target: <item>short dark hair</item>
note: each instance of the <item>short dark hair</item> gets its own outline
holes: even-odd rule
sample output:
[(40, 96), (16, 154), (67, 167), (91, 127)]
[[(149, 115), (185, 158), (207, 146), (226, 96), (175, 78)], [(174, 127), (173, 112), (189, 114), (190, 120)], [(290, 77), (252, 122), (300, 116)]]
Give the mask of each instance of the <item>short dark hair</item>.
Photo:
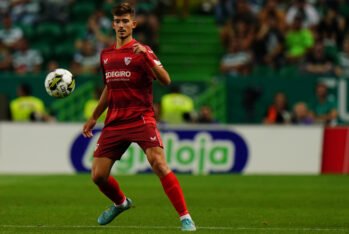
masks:
[(130, 14), (132, 18), (133, 17), (135, 16), (135, 11), (134, 7), (132, 7), (129, 3), (126, 2), (119, 4), (114, 7), (113, 6), (112, 12), (113, 16), (119, 16), (127, 14)]
[(31, 87), (29, 84), (25, 83), (22, 84), (21, 85), (20, 83), (19, 88), (24, 95), (27, 96), (31, 95), (32, 92)]

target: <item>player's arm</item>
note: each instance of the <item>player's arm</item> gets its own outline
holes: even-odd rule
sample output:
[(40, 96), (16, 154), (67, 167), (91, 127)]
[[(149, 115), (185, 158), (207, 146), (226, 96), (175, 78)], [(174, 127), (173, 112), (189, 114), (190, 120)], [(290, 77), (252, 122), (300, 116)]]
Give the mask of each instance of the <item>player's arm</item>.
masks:
[(168, 73), (163, 67), (160, 62), (160, 61), (153, 59), (155, 58), (151, 56), (146, 47), (138, 43), (136, 43), (133, 48), (136, 54), (141, 53), (144, 55), (145, 60), (147, 64), (151, 69), (153, 73), (154, 73), (157, 80), (164, 85), (168, 85), (171, 83), (171, 79)]
[(157, 80), (164, 85), (168, 85), (172, 82), (171, 81), (170, 77), (168, 73), (163, 67), (158, 65), (153, 65), (155, 66), (151, 67), (152, 70), (155, 75)]
[(97, 122), (98, 119), (101, 115), (106, 109), (108, 105), (107, 98), (107, 86), (105, 86), (99, 100), (98, 104), (95, 109), (92, 115), (86, 122), (83, 127), (83, 129), (82, 133), (84, 136), (89, 138), (93, 136), (92, 131), (93, 128)]
[(94, 111), (91, 117), (92, 119), (97, 120), (102, 114), (106, 109), (108, 107), (107, 96), (107, 86), (105, 86), (100, 97), (99, 102)]

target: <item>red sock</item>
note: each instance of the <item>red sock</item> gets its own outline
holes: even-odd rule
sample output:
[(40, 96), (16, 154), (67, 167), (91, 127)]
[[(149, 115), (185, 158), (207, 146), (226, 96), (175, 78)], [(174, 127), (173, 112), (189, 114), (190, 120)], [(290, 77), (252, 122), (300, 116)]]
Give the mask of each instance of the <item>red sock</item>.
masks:
[(118, 205), (122, 204), (126, 197), (125, 196), (120, 188), (118, 183), (113, 176), (109, 176), (107, 183), (102, 183), (98, 185), (99, 188), (102, 193), (103, 193), (111, 200), (117, 205)]
[(189, 213), (187, 209), (183, 193), (178, 180), (173, 172), (169, 172), (165, 177), (161, 178), (161, 182), (165, 192), (179, 215), (180, 216), (182, 216)]

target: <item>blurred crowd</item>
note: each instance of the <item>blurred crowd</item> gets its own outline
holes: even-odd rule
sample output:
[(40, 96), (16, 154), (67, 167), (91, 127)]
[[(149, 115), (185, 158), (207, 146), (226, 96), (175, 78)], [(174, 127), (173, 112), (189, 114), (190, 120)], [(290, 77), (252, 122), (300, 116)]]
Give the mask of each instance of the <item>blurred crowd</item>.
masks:
[[(349, 77), (349, 1), (345, 0), (226, 0), (219, 0), (215, 6), (215, 17), (220, 30), (220, 39), (225, 52), (220, 62), (220, 71), (229, 77), (253, 75), (283, 74), (287, 76), (301, 74), (319, 77), (323, 76), (334, 77)], [(326, 84), (319, 82), (316, 87), (313, 101), (305, 100), (290, 106), (287, 100), (287, 95), (283, 92), (276, 93), (273, 102), (265, 109), (265, 116), (262, 122), (266, 124), (298, 124), (307, 125), (319, 123), (335, 126), (338, 122), (337, 103), (334, 96), (328, 93)]]
[[(0, 2), (0, 19), (2, 23), (0, 29), (0, 72), (14, 72), (18, 74), (45, 72), (50, 71), (60, 66), (68, 68), (76, 75), (87, 73), (96, 74), (99, 69), (99, 54), (102, 49), (113, 44), (115, 33), (112, 29), (111, 8), (121, 1), (115, 0), (92, 1), (62, 0), (8, 0)], [(130, 0), (136, 7), (138, 27), (134, 33), (135, 38), (141, 42), (149, 45), (157, 52), (159, 42), (158, 35), (160, 22), (165, 9), (171, 8), (171, 1), (151, 0)]]
[(215, 10), (216, 21), (220, 28), (220, 35), (222, 44), (225, 49), (225, 54), (221, 61), (221, 72), (230, 75), (250, 75), (256, 67), (265, 67), (276, 71), (289, 66), (295, 67), (301, 73), (321, 75), (349, 76), (349, 1), (345, 0), (231, 0), (218, 0)]
[[(99, 55), (102, 49), (113, 44), (115, 39), (112, 24), (111, 10), (112, 6), (122, 1), (114, 0), (95, 1), (59, 0), (10, 0), (0, 2), (0, 19), (2, 23), (0, 29), (0, 72), (13, 72), (18, 75), (23, 75), (33, 73), (48, 72), (60, 67), (67, 67), (74, 75), (87, 74), (97, 74), (99, 70)], [(151, 46), (154, 51), (158, 52), (159, 34), (159, 29), (163, 14), (169, 11), (183, 17), (178, 8), (186, 8), (188, 1), (178, 2), (162, 0), (129, 0), (136, 8), (136, 15), (137, 27), (134, 32), (134, 37), (141, 42)], [(177, 90), (165, 95), (160, 103), (155, 103), (154, 108), (157, 118), (160, 123), (178, 124), (183, 123), (209, 123), (214, 121), (211, 110), (208, 106), (202, 107), (198, 114), (195, 110), (192, 98), (181, 93)], [(42, 100), (32, 94), (31, 88), (26, 82), (17, 86), (17, 97), (10, 101), (8, 106), (9, 118), (15, 121), (41, 121), (50, 122), (55, 121), (55, 117), (50, 115), (48, 109)], [(92, 98), (86, 101), (84, 105), (83, 118), (88, 119), (97, 104), (101, 89), (97, 88)], [(98, 121), (103, 121), (106, 113), (104, 113)]]
[[(212, 15), (216, 20), (221, 42), (225, 52), (220, 63), (220, 71), (229, 76), (239, 76), (250, 75), (256, 68), (261, 67), (276, 71), (292, 67), (303, 73), (319, 75), (349, 76), (349, 1), (345, 0), (202, 0), (201, 9), (196, 13)], [(113, 5), (122, 0), (8, 0), (0, 2), (0, 72), (13, 72), (20, 75), (24, 74), (46, 72), (62, 67), (70, 69), (75, 75), (86, 74), (99, 74), (99, 55), (102, 49), (114, 43), (114, 34), (110, 12)], [(316, 104), (305, 101), (299, 102), (290, 107), (285, 93), (281, 92), (275, 94), (274, 100), (266, 109), (263, 124), (307, 124), (322, 123), (334, 125), (337, 121), (336, 100), (328, 94), (326, 85), (319, 83), (316, 89)], [(136, 8), (138, 25), (134, 34), (136, 39), (151, 46), (157, 53), (159, 48), (159, 30), (164, 13), (174, 13), (186, 18), (189, 14), (189, 0), (176, 1), (166, 0), (129, 0)], [(154, 109), (159, 123), (179, 124), (184, 123), (217, 123), (211, 106), (194, 107), (194, 101), (175, 88), (168, 94), (163, 96), (160, 103), (154, 103)], [(24, 118), (31, 120), (54, 121), (53, 117), (49, 116), (43, 105), (30, 94), (30, 89), (24, 85), (19, 87), (18, 98), (30, 108), (34, 108), (36, 115), (25, 113), (21, 116), (11, 112), (13, 120)], [(86, 103), (84, 113), (85, 119), (97, 103), (99, 91), (97, 89), (94, 97)], [(11, 111), (16, 110), (16, 104), (10, 103)]]
[(312, 100), (302, 101), (295, 103), (291, 108), (288, 103), (287, 96), (284, 92), (278, 92), (274, 95), (274, 99), (272, 103), (267, 107), (263, 121), (264, 124), (285, 124), (302, 125), (323, 124), (329, 126), (334, 126), (338, 124), (338, 119), (337, 102), (335, 98), (328, 91), (327, 84), (320, 82), (315, 86), (315, 98)]

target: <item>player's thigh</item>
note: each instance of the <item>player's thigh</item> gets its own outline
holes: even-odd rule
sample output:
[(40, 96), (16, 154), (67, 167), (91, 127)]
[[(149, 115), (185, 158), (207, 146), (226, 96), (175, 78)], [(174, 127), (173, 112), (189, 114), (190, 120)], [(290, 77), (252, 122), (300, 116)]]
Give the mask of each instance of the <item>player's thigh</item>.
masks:
[(158, 146), (156, 147), (151, 147), (146, 149), (145, 152), (148, 160), (151, 165), (155, 164), (166, 164), (165, 156), (163, 148), (162, 148)]
[[(142, 126), (137, 129), (137, 132), (134, 132), (133, 135), (132, 141), (137, 143), (143, 150), (146, 153), (147, 148), (151, 148), (158, 147), (163, 148), (163, 144), (160, 133), (159, 132), (156, 126), (151, 124), (147, 124)], [(159, 151), (154, 151), (157, 152)]]
[(110, 173), (112, 167), (116, 160), (120, 160), (120, 159), (129, 146), (131, 142), (116, 142), (110, 146), (106, 146), (102, 144), (99, 148), (98, 153), (95, 150), (95, 152), (92, 165), (92, 179), (96, 182), (107, 179)]
[(102, 131), (97, 143), (96, 148), (94, 152), (94, 158), (109, 158), (115, 161), (116, 160), (120, 160), (120, 159), (131, 143), (130, 141), (125, 139), (124, 135), (126, 135), (121, 131)]
[(163, 148), (159, 147), (150, 147), (145, 150), (147, 158), (154, 172), (161, 178), (162, 178), (168, 174), (171, 171), (167, 164), (166, 159), (165, 161), (165, 156)]
[(156, 126), (154, 125), (149, 124), (147, 125), (143, 125), (143, 126), (139, 128), (139, 134), (137, 134), (137, 138), (136, 140), (137, 144), (141, 147), (146, 154), (148, 160), (151, 165), (156, 162), (159, 163), (166, 163), (164, 153), (162, 140), (159, 132)]

